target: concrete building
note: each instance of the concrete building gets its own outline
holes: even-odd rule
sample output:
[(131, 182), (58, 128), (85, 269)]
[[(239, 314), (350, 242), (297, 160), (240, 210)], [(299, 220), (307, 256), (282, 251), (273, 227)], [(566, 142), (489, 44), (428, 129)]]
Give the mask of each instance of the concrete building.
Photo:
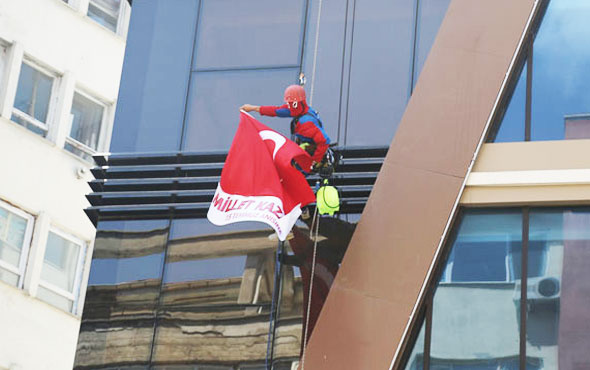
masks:
[(130, 7), (127, 3), (115, 0), (9, 0), (0, 2), (0, 159), (2, 182), (0, 189), (0, 324), (2, 328), (0, 339), (0, 369), (69, 369), (73, 363), (93, 245), (95, 230), (82, 211), (87, 205), (89, 170), (93, 165), (90, 155), (108, 149), (120, 79)]
[[(110, 155), (98, 156), (87, 213), (98, 229), (75, 363), (75, 369), (314, 369), (504, 369), (590, 369), (588, 322), (590, 219), (590, 164), (588, 51), (590, 4), (584, 0), (529, 0), (297, 1), (177, 0), (145, 0), (134, 4)], [(305, 343), (308, 251), (297, 269), (278, 257), (266, 227), (256, 224), (212, 225), (204, 218), (238, 120), (238, 107), (243, 104), (280, 104), (284, 86), (302, 81), (303, 72), (309, 103), (320, 111), (324, 124), (344, 157), (332, 180), (342, 193), (342, 209), (337, 217), (321, 217), (315, 290), (325, 289), (327, 297), (309, 340)], [(287, 246), (288, 258), (313, 245), (308, 224), (299, 221)], [(262, 117), (263, 122), (287, 135), (288, 122)], [(273, 299), (274, 275), (281, 277), (279, 299)], [(270, 314), (279, 306), (276, 321)]]

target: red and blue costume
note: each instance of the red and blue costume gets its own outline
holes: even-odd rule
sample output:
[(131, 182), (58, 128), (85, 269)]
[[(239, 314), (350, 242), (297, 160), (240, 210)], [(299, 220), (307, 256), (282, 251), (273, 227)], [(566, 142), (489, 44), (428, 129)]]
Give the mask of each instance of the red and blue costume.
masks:
[(331, 141), (323, 127), (321, 121), (317, 112), (311, 109), (304, 101), (295, 108), (292, 108), (287, 104), (279, 106), (260, 106), (259, 113), (262, 115), (284, 117), (293, 117), (291, 128), (291, 132), (295, 139), (299, 143), (307, 143), (314, 144), (316, 147), (312, 155), (313, 161), (317, 163), (321, 162), (328, 148)]

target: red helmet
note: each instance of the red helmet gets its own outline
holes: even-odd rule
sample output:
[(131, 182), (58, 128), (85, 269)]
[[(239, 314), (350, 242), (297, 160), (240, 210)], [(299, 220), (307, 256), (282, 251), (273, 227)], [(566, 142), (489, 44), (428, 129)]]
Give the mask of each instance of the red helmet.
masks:
[(286, 89), (284, 93), (284, 101), (288, 103), (293, 102), (304, 102), (306, 99), (305, 91), (303, 87), (299, 85), (291, 85), (286, 88)]

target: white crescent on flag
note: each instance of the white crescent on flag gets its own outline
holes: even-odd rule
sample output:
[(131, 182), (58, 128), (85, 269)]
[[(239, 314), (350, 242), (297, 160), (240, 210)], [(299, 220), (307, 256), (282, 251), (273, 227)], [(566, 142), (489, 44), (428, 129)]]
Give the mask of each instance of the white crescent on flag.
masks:
[(274, 142), (275, 146), (273, 152), (273, 161), (275, 158), (276, 154), (281, 147), (286, 143), (286, 139), (280, 134), (274, 131), (266, 130), (259, 132), (260, 137), (264, 140), (270, 140)]

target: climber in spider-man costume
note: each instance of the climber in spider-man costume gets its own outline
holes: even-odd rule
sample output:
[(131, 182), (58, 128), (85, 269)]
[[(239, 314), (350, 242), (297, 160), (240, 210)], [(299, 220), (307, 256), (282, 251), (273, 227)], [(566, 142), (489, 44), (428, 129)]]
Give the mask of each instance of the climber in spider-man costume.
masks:
[(302, 86), (296, 85), (291, 85), (285, 90), (284, 97), (285, 104), (278, 106), (258, 106), (247, 104), (243, 105), (241, 109), (247, 112), (254, 111), (258, 112), (262, 115), (284, 117), (292, 117), (291, 128), (291, 133), (295, 141), (312, 156), (313, 161), (315, 162), (314, 167), (320, 166), (330, 143), (330, 139), (327, 134), (324, 128), (317, 112), (307, 105), (305, 91)]

